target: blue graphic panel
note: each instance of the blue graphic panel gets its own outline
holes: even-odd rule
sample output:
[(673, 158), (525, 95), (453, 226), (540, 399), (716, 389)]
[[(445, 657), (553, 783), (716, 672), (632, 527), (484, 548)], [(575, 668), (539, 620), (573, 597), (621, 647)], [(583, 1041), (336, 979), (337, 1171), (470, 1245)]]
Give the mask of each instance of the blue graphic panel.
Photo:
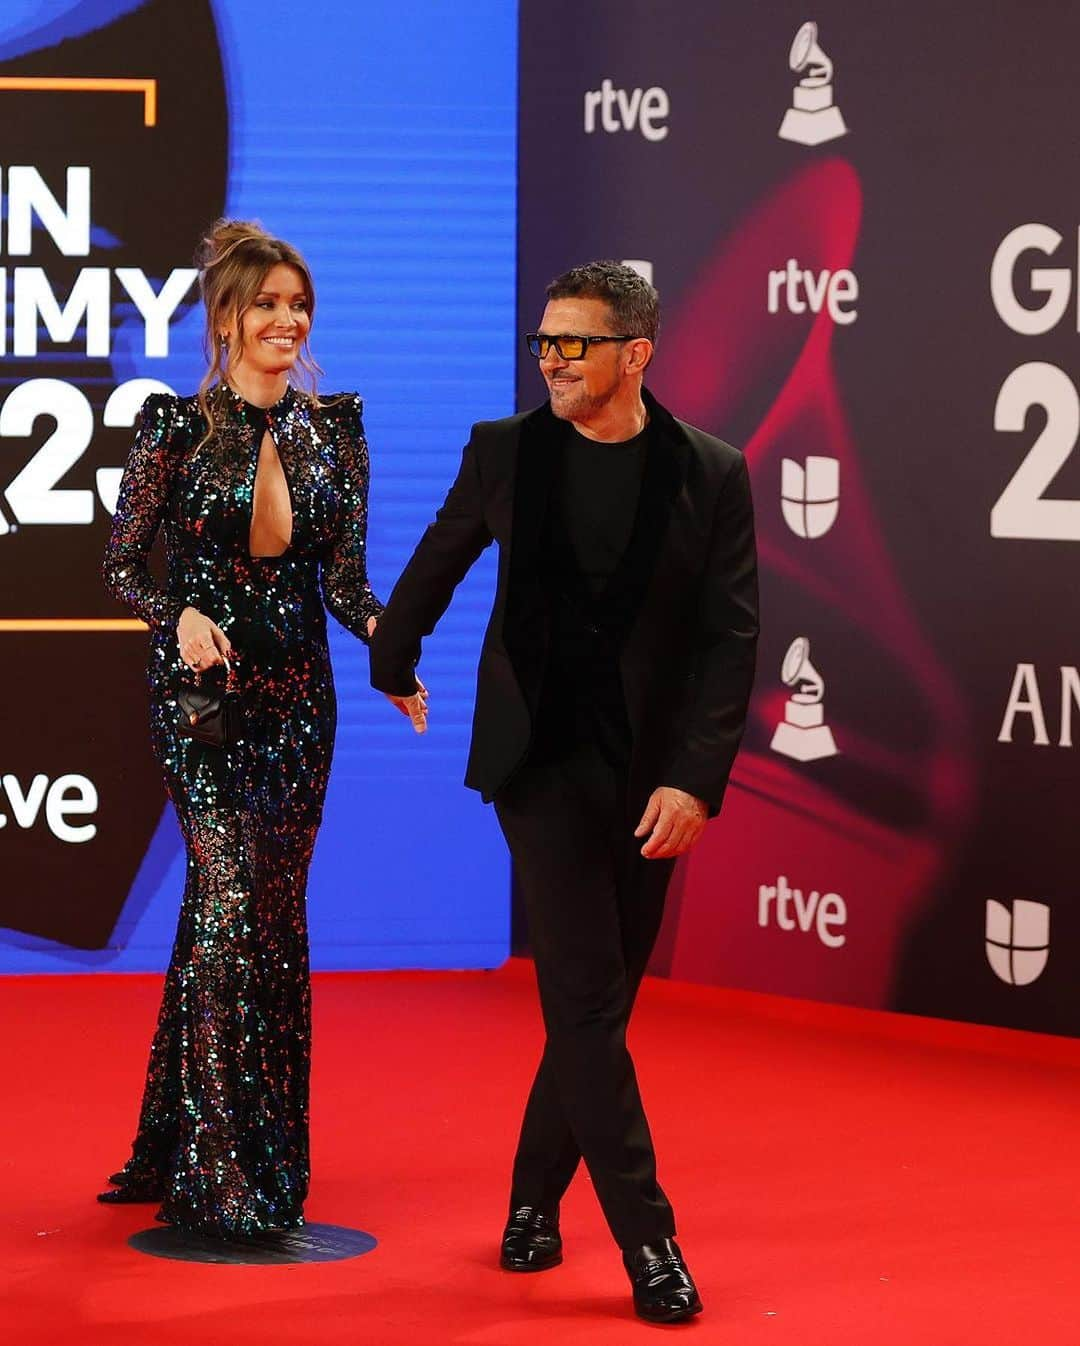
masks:
[[(283, 0), (217, 0), (214, 9), (228, 100), (227, 214), (255, 219), (300, 247), (311, 264), (319, 296), (312, 346), (325, 371), (323, 390), (358, 389), (364, 396), (373, 470), (369, 554), (373, 586), (384, 598), (453, 477), (472, 421), (513, 411), (517, 5), (484, 0), (463, 9), (425, 0), (394, 7), (365, 2), (296, 6)], [(340, 720), (334, 770), (309, 888), (313, 965), (318, 968), (496, 966), (508, 953), (509, 866), (492, 812), (462, 786), (478, 651), (494, 582), (493, 556), (478, 564), (425, 653), (423, 675), (432, 693), (431, 728), (423, 739), (368, 685), (366, 650), (339, 627), (332, 634)], [(89, 949), (15, 930), (0, 931), (0, 971), (157, 969), (167, 962), (183, 880), (184, 854), (171, 811), (166, 809), (105, 947)], [(186, 393), (202, 376), (202, 314), (195, 304), (170, 322), (168, 358), (149, 358), (138, 314), (116, 317), (111, 355), (114, 383), (150, 376)], [(118, 3), (13, 5), (0, 19), (0, 56), (53, 50), (63, 74), (62, 41), (156, 6)], [(117, 242), (96, 218), (92, 246), (105, 252)], [(141, 721), (130, 732), (130, 753), (150, 752)], [(191, 145), (190, 172), (200, 170), (199, 145)], [(198, 97), (199, 71), (191, 71), (191, 92)]]

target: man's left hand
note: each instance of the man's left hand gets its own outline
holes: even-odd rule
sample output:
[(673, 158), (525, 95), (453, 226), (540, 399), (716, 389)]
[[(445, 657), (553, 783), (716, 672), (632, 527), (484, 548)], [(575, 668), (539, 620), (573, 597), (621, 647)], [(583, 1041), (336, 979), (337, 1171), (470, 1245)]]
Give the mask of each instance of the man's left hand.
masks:
[(661, 786), (653, 792), (634, 835), (639, 838), (648, 834), (648, 839), (640, 850), (643, 856), (650, 859), (675, 857), (688, 851), (698, 840), (708, 819), (708, 811), (706, 802), (678, 788)]
[(429, 696), (428, 690), (420, 680), (416, 678), (417, 690), (415, 694), (405, 697), (384, 693), (387, 699), (405, 716), (410, 719), (416, 733), (422, 734), (427, 731), (428, 704)]

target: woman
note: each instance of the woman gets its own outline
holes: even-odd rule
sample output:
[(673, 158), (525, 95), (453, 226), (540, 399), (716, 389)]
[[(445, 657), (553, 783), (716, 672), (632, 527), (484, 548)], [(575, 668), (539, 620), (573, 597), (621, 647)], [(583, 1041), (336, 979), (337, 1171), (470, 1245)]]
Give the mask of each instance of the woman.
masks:
[[(233, 1239), (300, 1225), (309, 1176), (308, 1107), (310, 1004), (305, 898), (307, 873), (323, 804), (335, 733), (335, 701), (323, 605), (365, 643), (382, 608), (367, 581), (365, 559), (368, 453), (356, 394), (317, 399), (308, 339), (315, 303), (309, 268), (295, 249), (249, 222), (221, 221), (205, 240), (198, 259), (212, 362), (196, 397), (150, 396), (144, 406), (121, 488), (103, 573), (110, 592), (150, 626), (151, 739), (186, 841), (187, 880), (131, 1158), (98, 1200), (111, 1203), (161, 1200), (160, 1218), (198, 1233)], [(203, 688), (217, 687), (226, 659), (240, 674), (242, 717), (236, 742), (223, 748), (205, 745), (180, 732), (177, 692), (206, 673)], [(169, 582), (160, 588), (147, 569), (147, 556), (159, 529), (163, 529)], [(299, 371), (308, 391), (293, 385)]]

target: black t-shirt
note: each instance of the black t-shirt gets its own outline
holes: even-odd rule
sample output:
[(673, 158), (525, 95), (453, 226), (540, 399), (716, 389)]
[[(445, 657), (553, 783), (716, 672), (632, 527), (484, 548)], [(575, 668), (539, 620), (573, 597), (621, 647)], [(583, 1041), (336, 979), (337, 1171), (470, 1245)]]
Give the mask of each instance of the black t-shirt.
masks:
[(548, 536), (547, 575), (552, 606), (548, 660), (530, 757), (534, 763), (556, 759), (584, 744), (593, 744), (607, 761), (622, 770), (628, 763), (631, 739), (618, 668), (618, 631), (604, 620), (602, 592), (620, 564), (631, 541), (639, 504), (649, 433), (647, 429), (630, 440), (613, 443), (593, 441), (574, 431), (564, 440), (555, 506), (557, 517)]
[(638, 505), (649, 432), (647, 428), (630, 440), (612, 443), (592, 440), (574, 430), (566, 441), (562, 469), (561, 509), (565, 528), (582, 574), (592, 594), (596, 596), (613, 573), (626, 550), (632, 533)]

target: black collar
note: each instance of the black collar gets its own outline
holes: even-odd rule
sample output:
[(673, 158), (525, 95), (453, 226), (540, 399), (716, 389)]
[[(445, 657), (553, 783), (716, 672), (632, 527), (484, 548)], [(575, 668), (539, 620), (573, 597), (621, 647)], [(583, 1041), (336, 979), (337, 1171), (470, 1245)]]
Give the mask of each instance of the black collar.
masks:
[(262, 427), (283, 420), (293, 408), (297, 399), (297, 392), (290, 384), (280, 399), (269, 407), (260, 407), (247, 401), (230, 385), (223, 382), (216, 385), (211, 391), (216, 410), (220, 408), (228, 420), (255, 427)]

